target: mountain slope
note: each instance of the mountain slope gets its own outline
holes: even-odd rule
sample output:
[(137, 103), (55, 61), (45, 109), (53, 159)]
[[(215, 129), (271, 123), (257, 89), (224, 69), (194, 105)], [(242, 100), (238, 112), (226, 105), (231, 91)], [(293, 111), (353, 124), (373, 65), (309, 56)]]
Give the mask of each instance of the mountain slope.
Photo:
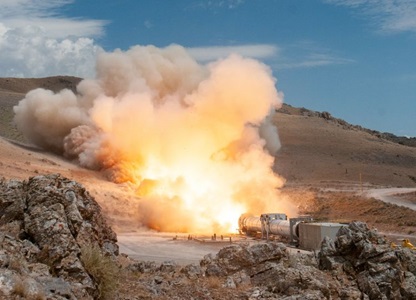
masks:
[(315, 183), (326, 181), (356, 184), (365, 183), (394, 186), (416, 186), (416, 148), (393, 142), (363, 130), (353, 127), (349, 128), (339, 123), (321, 117), (304, 115), (288, 114), (279, 112), (274, 116), (274, 121), (278, 128), (282, 146), (276, 155), (275, 170), (290, 182)]

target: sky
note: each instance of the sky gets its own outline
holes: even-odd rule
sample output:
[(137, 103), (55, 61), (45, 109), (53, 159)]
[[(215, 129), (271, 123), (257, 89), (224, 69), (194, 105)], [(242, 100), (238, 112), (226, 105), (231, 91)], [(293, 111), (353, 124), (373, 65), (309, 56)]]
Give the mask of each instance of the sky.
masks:
[(416, 0), (193, 0), (139, 0), (100, 1), (98, 6), (96, 0), (0, 0), (0, 77), (43, 77), (57, 75), (69, 75), (87, 78), (95, 77), (95, 56), (102, 51), (127, 50), (134, 45), (152, 45), (163, 47), (173, 44), (178, 44), (186, 48), (196, 60), (204, 64), (235, 53), (260, 60), (270, 67), (277, 82), (277, 89), (284, 93), (284, 102), (293, 106), (328, 112), (351, 123), (371, 129), (403, 136), (416, 137)]

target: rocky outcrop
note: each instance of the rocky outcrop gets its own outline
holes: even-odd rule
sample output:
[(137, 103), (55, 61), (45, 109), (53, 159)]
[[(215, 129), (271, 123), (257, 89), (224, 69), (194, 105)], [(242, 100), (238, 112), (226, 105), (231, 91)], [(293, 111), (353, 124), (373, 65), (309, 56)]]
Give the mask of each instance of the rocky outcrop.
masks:
[(16, 295), (27, 298), (50, 299), (91, 299), (99, 297), (98, 281), (86, 270), (81, 258), (82, 247), (94, 247), (100, 250), (103, 255), (114, 256), (118, 255), (118, 247), (116, 243), (116, 235), (107, 224), (98, 204), (80, 184), (56, 174), (32, 177), (26, 182), (0, 180), (0, 295), (7, 298)]
[[(371, 230), (364, 223), (354, 222), (340, 229), (336, 240), (324, 239), (319, 254), (298, 251), (277, 242), (260, 242), (233, 244), (223, 248), (215, 255), (206, 255), (198, 265), (181, 266), (172, 261), (167, 261), (159, 265), (153, 262), (131, 261), (124, 254), (116, 259), (128, 259), (128, 267), (121, 272), (123, 283), (118, 299), (149, 299), (153, 298), (174, 299), (395, 299), (416, 299), (416, 251), (400, 247), (393, 248), (383, 237)], [(0, 299), (97, 299), (103, 296), (104, 287), (100, 286), (100, 279), (90, 267), (92, 262), (86, 263), (85, 249), (96, 249), (106, 258), (116, 257), (118, 253), (115, 234), (107, 224), (98, 204), (81, 185), (57, 174), (33, 177), (24, 182), (0, 180)]]
[(337, 287), (332, 282), (328, 281), (326, 273), (318, 269), (315, 257), (311, 254), (301, 254), (296, 252), (296, 250), (292, 253), (281, 243), (270, 242), (250, 245), (233, 245), (220, 250), (216, 256), (208, 255), (201, 261), (201, 266), (204, 268), (206, 276), (225, 276), (229, 286), (249, 285), (254, 286), (248, 296), (254, 299), (276, 298), (281, 299), (322, 299), (329, 298), (334, 294)]
[(390, 244), (383, 238), (373, 231), (369, 230), (365, 223), (357, 222), (353, 222), (347, 227), (341, 228), (335, 241), (325, 239), (322, 244), (322, 248), (319, 255), (319, 265), (321, 269), (329, 270), (334, 277), (346, 279), (347, 278), (353, 278), (357, 284), (361, 292), (370, 299), (416, 299), (416, 257), (415, 252), (407, 248), (392, 248)]
[(374, 231), (369, 230), (365, 223), (354, 222), (347, 226), (343, 227), (339, 232), (336, 240), (324, 239), (318, 257), (312, 254), (298, 253), (293, 249), (289, 250), (282, 244), (273, 242), (248, 245), (234, 245), (224, 248), (216, 256), (208, 255), (200, 262), (205, 275), (222, 277), (224, 286), (238, 286), (246, 284), (253, 286), (252, 293), (248, 298), (259, 299), (269, 298), (286, 299), (416, 299), (416, 252), (402, 247), (392, 248), (386, 240)]

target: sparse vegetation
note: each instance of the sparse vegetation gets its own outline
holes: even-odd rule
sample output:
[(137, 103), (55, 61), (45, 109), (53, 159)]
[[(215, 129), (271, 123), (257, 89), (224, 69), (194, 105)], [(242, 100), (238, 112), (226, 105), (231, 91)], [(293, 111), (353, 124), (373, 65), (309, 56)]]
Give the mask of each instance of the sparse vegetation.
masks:
[(115, 261), (110, 257), (103, 254), (98, 247), (93, 245), (92, 246), (88, 245), (81, 248), (81, 261), (88, 274), (92, 277), (97, 284), (97, 288), (99, 293), (99, 299), (114, 299), (114, 295), (117, 293), (118, 283), (119, 269)]
[(8, 267), (9, 270), (13, 270), (21, 274), (24, 270), (25, 266), (26, 267), (23, 262), (25, 260), (21, 260), (17, 258), (11, 258), (9, 262)]
[(213, 289), (217, 289), (221, 287), (222, 283), (220, 278), (216, 276), (210, 276), (206, 278), (206, 283), (208, 287), (208, 288)]
[[(25, 284), (21, 278), (17, 277), (16, 276), (13, 288), (11, 291), (11, 295), (14, 296), (14, 299), (18, 299), (37, 300), (45, 300), (46, 298), (43, 293), (38, 291), (37, 293), (32, 294), (30, 293), (28, 288)], [(0, 299), (6, 299), (2, 297), (1, 296), (3, 295), (0, 294)]]
[(54, 266), (54, 262), (55, 258), (53, 256), (50, 252), (50, 248), (49, 245), (45, 245), (37, 255), (37, 259), (48, 266), (49, 268), (50, 273), (55, 276), (58, 276), (57, 271)]
[(46, 298), (43, 294), (39, 293), (35, 295), (34, 295), (31, 300), (45, 300)]
[(27, 295), (27, 291), (26, 287), (23, 282), (20, 278), (16, 278), (15, 281), (12, 291), (12, 295), (23, 297), (26, 297)]

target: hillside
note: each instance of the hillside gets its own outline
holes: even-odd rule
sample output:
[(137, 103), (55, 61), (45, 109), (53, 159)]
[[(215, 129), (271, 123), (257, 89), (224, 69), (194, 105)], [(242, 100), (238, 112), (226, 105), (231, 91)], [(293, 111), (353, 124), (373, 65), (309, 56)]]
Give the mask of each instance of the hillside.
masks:
[[(275, 170), (286, 178), (289, 183), (323, 183), (327, 181), (334, 183), (353, 184), (369, 183), (377, 185), (396, 186), (416, 186), (416, 148), (384, 138), (383, 134), (356, 126), (352, 126), (344, 121), (330, 117), (329, 113), (318, 113), (285, 106), (280, 112), (276, 113), (274, 120), (279, 132), (282, 146), (277, 155)], [(284, 111), (285, 107), (291, 110)], [(410, 143), (415, 139), (409, 139)]]

